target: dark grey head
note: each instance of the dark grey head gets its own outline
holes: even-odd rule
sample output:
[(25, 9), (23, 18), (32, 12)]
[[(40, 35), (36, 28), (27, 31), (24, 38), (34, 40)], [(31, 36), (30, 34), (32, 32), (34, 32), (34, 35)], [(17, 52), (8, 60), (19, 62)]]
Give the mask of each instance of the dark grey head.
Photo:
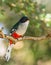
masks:
[(19, 22), (23, 23), (27, 21), (28, 19), (29, 21), (28, 17), (24, 16), (20, 19), (21, 20)]
[(10, 33), (11, 31), (11, 33), (17, 29), (20, 24), (25, 22), (30, 19), (27, 18), (29, 17), (24, 16), (12, 27)]

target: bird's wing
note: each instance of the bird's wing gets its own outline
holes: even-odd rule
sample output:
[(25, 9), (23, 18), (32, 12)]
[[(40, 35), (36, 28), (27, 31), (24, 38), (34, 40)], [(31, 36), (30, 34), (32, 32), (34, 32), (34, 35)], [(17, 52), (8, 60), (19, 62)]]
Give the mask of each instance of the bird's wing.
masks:
[(18, 22), (11, 28), (10, 33), (11, 33), (18, 29), (18, 27), (20, 23), (21, 22)]

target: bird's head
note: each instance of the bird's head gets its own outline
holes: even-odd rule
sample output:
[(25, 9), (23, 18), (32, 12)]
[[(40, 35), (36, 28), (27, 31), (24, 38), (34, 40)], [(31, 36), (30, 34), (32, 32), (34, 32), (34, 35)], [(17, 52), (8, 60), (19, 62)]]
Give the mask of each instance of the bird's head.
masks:
[(21, 24), (22, 23), (29, 21), (29, 18), (27, 16), (23, 16), (20, 20)]

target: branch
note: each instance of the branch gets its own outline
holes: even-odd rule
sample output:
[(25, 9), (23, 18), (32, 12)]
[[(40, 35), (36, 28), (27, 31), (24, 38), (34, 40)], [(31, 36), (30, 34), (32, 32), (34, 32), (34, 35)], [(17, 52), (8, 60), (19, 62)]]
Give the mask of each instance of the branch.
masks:
[(40, 37), (36, 37), (26, 36), (23, 37), (18, 39), (18, 40), (14, 38), (11, 36), (7, 35), (2, 32), (2, 30), (0, 30), (0, 38), (4, 38), (10, 40), (14, 41), (13, 42), (13, 44), (14, 44), (19, 41), (26, 40), (42, 40), (51, 38), (51, 33), (48, 34)]

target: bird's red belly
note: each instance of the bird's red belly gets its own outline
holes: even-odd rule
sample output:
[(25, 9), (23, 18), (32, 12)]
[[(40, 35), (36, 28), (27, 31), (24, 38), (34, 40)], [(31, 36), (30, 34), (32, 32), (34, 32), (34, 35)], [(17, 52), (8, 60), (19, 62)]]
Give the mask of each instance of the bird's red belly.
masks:
[[(21, 37), (21, 35), (20, 35), (15, 32), (11, 34), (12, 37), (16, 39)], [(10, 44), (13, 44), (12, 40), (10, 40)]]
[(13, 32), (11, 36), (15, 38), (16, 39), (21, 37), (21, 35), (20, 35), (15, 32), (14, 33)]

